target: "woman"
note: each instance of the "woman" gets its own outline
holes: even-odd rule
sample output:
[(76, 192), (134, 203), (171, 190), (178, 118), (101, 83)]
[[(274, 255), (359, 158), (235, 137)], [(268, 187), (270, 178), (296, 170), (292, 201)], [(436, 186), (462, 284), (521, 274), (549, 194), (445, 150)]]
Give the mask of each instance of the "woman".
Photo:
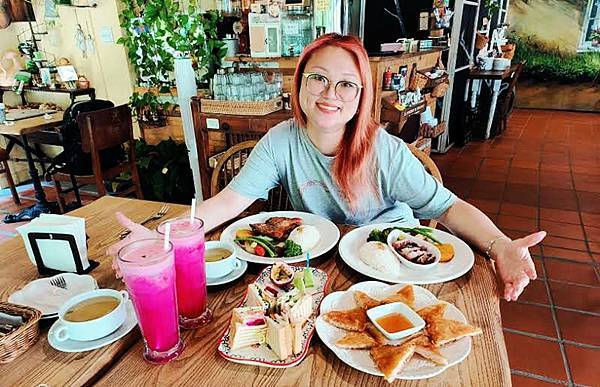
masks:
[[(336, 222), (358, 225), (402, 220), (417, 223), (414, 217), (435, 219), (459, 236), (478, 248), (496, 261), (497, 272), (504, 284), (504, 299), (516, 300), (530, 280), (536, 279), (536, 273), (528, 248), (538, 244), (545, 236), (545, 232), (539, 232), (513, 241), (501, 232), (486, 215), (473, 206), (458, 198), (429, 175), (403, 142), (379, 127), (372, 117), (373, 85), (367, 54), (357, 37), (329, 34), (321, 37), (305, 48), (295, 72), (292, 104), (294, 119), (279, 124), (270, 130), (257, 144), (241, 171), (223, 191), (198, 206), (197, 215), (205, 220), (205, 229), (209, 230), (238, 215), (258, 198), (267, 199), (268, 191), (280, 184), (285, 188), (295, 209), (319, 214)], [(132, 239), (149, 232), (119, 214), (120, 221), (125, 226), (133, 229)], [(116, 253), (117, 245), (111, 252)]]

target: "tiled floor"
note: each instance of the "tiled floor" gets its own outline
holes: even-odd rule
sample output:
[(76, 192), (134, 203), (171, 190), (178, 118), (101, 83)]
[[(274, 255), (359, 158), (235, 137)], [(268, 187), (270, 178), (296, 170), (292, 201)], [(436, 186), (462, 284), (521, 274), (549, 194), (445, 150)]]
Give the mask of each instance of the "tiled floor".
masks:
[[(483, 210), (511, 237), (518, 237), (542, 228), (550, 233), (543, 244), (532, 249), (539, 279), (530, 284), (517, 303), (502, 302), (502, 315), (514, 386), (543, 386), (555, 384), (599, 386), (600, 381), (600, 276), (600, 115), (528, 110), (518, 110), (512, 115), (507, 132), (492, 141), (471, 143), (462, 148), (453, 148), (446, 155), (433, 157), (441, 170), (445, 184), (458, 194)], [(6, 192), (0, 199), (0, 211), (13, 211), (17, 209)], [(0, 224), (0, 241), (14, 234), (15, 225)], [(21, 195), (24, 205), (33, 205), (31, 188), (27, 186)], [(53, 189), (46, 188), (50, 199), (54, 198)]]
[(508, 130), (501, 137), (485, 142), (473, 142), (462, 148), (451, 149), (446, 155), (435, 155), (434, 159), (441, 171), (446, 185), (459, 195), (483, 210), (512, 238), (541, 229), (548, 231), (548, 237), (533, 252), (539, 279), (531, 283), (516, 303), (502, 302), (501, 307), (506, 342), (515, 387), (559, 384), (600, 386), (600, 262), (600, 114), (573, 113), (529, 110), (516, 110), (511, 117)]

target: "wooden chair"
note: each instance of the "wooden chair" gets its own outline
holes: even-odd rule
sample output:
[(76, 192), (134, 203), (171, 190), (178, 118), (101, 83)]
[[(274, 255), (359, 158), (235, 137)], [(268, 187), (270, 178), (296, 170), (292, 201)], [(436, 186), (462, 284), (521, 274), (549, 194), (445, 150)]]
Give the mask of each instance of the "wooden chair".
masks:
[(521, 74), (525, 66), (526, 61), (523, 61), (514, 68), (507, 80), (503, 82), (497, 104), (496, 114), (495, 115), (496, 123), (493, 127), (495, 128), (495, 133), (492, 135), (498, 135), (506, 130), (508, 118), (512, 112), (516, 98), (516, 85)]
[[(105, 182), (113, 181), (124, 172), (131, 173), (132, 185), (121, 191), (109, 194), (116, 196), (126, 196), (133, 193), (139, 200), (143, 198), (138, 172), (136, 167), (135, 152), (131, 112), (127, 105), (122, 105), (117, 107), (82, 113), (77, 116), (77, 123), (81, 131), (82, 147), (83, 153), (91, 153), (93, 175), (77, 176), (59, 172), (52, 175), (61, 212), (65, 212), (66, 206), (64, 196), (69, 192), (74, 191), (77, 197), (79, 188), (85, 185), (96, 185), (98, 197), (105, 196), (107, 192)], [(127, 159), (115, 166), (106, 169), (102, 167), (100, 151), (126, 144)], [(65, 190), (61, 187), (60, 182), (71, 182), (72, 188)]]
[(0, 159), (1, 165), (0, 170), (0, 174), (6, 174), (7, 181), (9, 186), (14, 203), (18, 205), (20, 204), (20, 199), (13, 180), (8, 164), (9, 156), (9, 152), (2, 148), (0, 148)]
[[(231, 180), (237, 175), (245, 163), (255, 145), (257, 144), (258, 140), (251, 140), (239, 143), (233, 146), (223, 153), (219, 159), (213, 171), (211, 179), (211, 196), (215, 195), (228, 185)], [(247, 212), (254, 213), (262, 211), (280, 211), (292, 209), (287, 193), (280, 185), (270, 191), (269, 196), (267, 201), (258, 201), (253, 204)]]
[[(432, 159), (424, 152), (419, 149), (415, 146), (411, 144), (406, 144), (412, 153), (423, 165), (428, 172), (437, 180), (443, 185), (443, 182), (441, 174), (439, 170)], [(438, 222), (432, 218), (427, 225), (432, 228), (436, 228)]]

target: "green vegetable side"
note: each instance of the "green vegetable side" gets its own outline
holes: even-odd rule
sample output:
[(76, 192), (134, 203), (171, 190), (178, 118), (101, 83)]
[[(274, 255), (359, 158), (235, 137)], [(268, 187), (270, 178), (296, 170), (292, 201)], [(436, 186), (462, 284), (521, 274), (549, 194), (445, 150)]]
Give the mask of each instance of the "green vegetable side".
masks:
[[(274, 242), (271, 238), (256, 236), (250, 236), (252, 237), (235, 238), (235, 242), (243, 246), (245, 242), (255, 243), (265, 249), (266, 256), (273, 258), (282, 256), (280, 252), (281, 248), (279, 248), (271, 242)], [(282, 251), (283, 257), (293, 257), (298, 256), (303, 254), (301, 246), (294, 242), (290, 240), (286, 240)]]
[(436, 244), (442, 244), (442, 242), (437, 239), (432, 235), (433, 231), (431, 229), (422, 227), (390, 227), (383, 230), (373, 229), (370, 233), (367, 242), (376, 241), (384, 243), (387, 243), (387, 239), (390, 233), (395, 230), (399, 230), (414, 236), (415, 235), (421, 235), (425, 237), (427, 241)]

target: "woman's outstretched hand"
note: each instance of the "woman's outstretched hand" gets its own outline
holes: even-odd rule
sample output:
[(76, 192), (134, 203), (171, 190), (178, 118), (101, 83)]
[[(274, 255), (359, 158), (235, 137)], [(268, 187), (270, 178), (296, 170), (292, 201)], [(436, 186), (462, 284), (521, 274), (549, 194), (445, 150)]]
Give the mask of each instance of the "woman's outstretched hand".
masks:
[(136, 240), (159, 237), (158, 233), (132, 221), (120, 212), (116, 212), (116, 217), (119, 223), (130, 231), (130, 234), (122, 240), (110, 246), (107, 250), (107, 255), (113, 257), (112, 266), (115, 272), (117, 278), (121, 278), (121, 274), (117, 262), (117, 255), (119, 250), (124, 246)]
[(546, 235), (546, 231), (540, 231), (518, 239), (512, 240), (506, 239), (498, 240), (494, 246), (492, 253), (495, 263), (497, 272), (504, 285), (504, 289), (503, 296), (506, 301), (515, 301), (523, 291), (530, 281), (537, 278), (535, 267), (528, 249), (543, 241)]

